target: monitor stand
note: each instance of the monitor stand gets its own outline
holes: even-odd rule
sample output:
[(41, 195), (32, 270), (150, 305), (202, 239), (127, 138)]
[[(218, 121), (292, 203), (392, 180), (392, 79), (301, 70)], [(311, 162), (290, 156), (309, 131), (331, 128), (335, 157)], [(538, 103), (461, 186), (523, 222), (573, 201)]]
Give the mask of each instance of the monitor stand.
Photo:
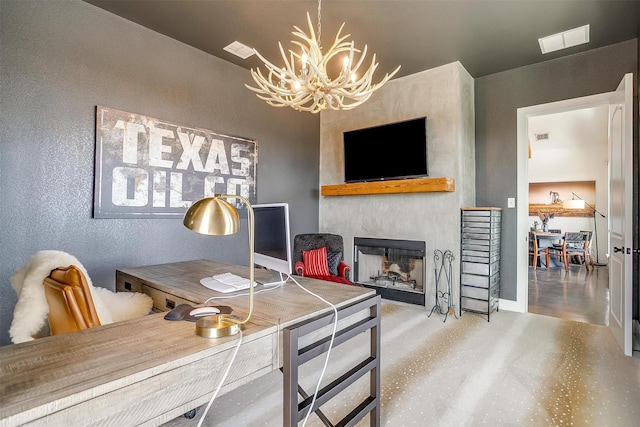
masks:
[(267, 287), (275, 286), (283, 284), (287, 281), (288, 277), (287, 275), (280, 272), (276, 270), (270, 270), (271, 274), (271, 278), (263, 281), (259, 281), (257, 280), (255, 281)]

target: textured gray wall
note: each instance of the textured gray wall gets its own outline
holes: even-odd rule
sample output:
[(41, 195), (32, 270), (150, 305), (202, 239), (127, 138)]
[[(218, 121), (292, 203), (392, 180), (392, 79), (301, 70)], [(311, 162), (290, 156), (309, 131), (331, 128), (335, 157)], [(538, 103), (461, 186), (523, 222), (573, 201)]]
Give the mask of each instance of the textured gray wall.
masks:
[[(377, 125), (427, 116), (428, 164), (430, 177), (447, 177), (455, 180), (455, 192), (394, 194), (324, 197), (320, 200), (320, 230), (343, 235), (346, 263), (353, 265), (353, 237), (417, 240), (426, 242), (426, 303), (429, 308), (435, 294), (435, 283), (433, 253), (435, 249), (452, 250), (456, 259), (460, 260), (460, 208), (474, 205), (475, 197), (473, 79), (458, 61), (446, 65), (389, 81), (362, 106), (349, 111), (323, 113), (321, 124), (321, 147), (320, 180), (322, 185), (344, 184), (343, 132)], [(389, 150), (402, 150), (402, 134), (389, 143)], [(456, 260), (453, 267), (454, 283), (459, 283), (460, 262)], [(386, 153), (362, 153), (382, 163)]]
[[(637, 39), (590, 51), (484, 77), (475, 80), (476, 129), (476, 205), (481, 206), (495, 206), (503, 208), (503, 233), (501, 263), (501, 298), (516, 301), (516, 209), (506, 209), (507, 197), (515, 197), (517, 193), (517, 126), (516, 113), (519, 108), (613, 91), (617, 88), (625, 73), (637, 72)], [(637, 83), (637, 73), (634, 78)]]
[(193, 259), (208, 258), (246, 265), (246, 233), (220, 238), (199, 235), (184, 228), (179, 219), (92, 219), (95, 140), (95, 106), (99, 105), (258, 140), (258, 203), (284, 201), (291, 205), (292, 234), (317, 231), (318, 225), (319, 116), (266, 106), (243, 86), (251, 81), (248, 71), (158, 34), (83, 2), (2, 2), (0, 6), (0, 297), (0, 344), (9, 344), (8, 332), (17, 295), (9, 285), (10, 275), (36, 251), (47, 249), (63, 250), (76, 256), (87, 269), (95, 285), (113, 288), (115, 268)]

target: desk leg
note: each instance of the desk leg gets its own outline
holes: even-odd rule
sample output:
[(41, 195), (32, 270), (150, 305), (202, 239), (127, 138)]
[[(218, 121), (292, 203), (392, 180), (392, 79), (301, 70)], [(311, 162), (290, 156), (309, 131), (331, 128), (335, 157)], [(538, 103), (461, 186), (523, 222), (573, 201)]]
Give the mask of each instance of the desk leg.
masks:
[[(330, 421), (318, 410), (321, 406), (346, 389), (360, 378), (368, 373), (370, 382), (369, 395), (346, 416), (337, 423), (326, 425), (354, 425), (369, 413), (370, 427), (380, 427), (380, 331), (381, 302), (380, 296), (374, 296), (360, 302), (338, 309), (339, 324), (334, 341), (334, 347), (344, 343), (363, 332), (370, 330), (370, 356), (351, 367), (346, 367), (346, 371), (335, 380), (320, 389), (311, 410), (317, 414), (325, 424)], [(334, 313), (330, 312), (325, 315), (283, 329), (283, 345), (284, 359), (283, 363), (284, 385), (283, 426), (288, 427), (297, 426), (300, 421), (304, 419), (311, 406), (312, 396), (301, 393), (303, 400), (298, 403), (299, 379), (298, 369), (301, 365), (329, 351), (330, 335), (317, 338), (311, 343), (305, 342), (305, 348), (299, 348), (299, 340), (334, 323)], [(360, 320), (348, 321), (349, 317), (361, 313), (369, 313)]]

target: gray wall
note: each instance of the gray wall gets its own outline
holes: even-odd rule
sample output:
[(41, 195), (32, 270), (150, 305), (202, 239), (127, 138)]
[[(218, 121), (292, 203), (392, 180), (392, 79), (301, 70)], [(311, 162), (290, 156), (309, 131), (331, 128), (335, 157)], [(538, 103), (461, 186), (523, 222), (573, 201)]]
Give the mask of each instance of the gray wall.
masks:
[(476, 142), (476, 205), (481, 206), (495, 206), (503, 208), (503, 235), (501, 261), (501, 298), (516, 300), (516, 209), (506, 209), (507, 197), (516, 197), (517, 193), (517, 108), (530, 106), (591, 95), (615, 90), (626, 72), (633, 72), (637, 83), (638, 57), (637, 39), (565, 57), (480, 78), (475, 80)]
[(9, 285), (10, 276), (36, 251), (47, 249), (63, 250), (76, 256), (87, 269), (95, 285), (114, 288), (115, 268), (203, 258), (208, 258), (246, 265), (246, 233), (225, 237), (202, 236), (184, 229), (179, 219), (92, 219), (95, 140), (95, 107), (99, 105), (258, 140), (258, 202), (288, 201), (291, 210), (292, 234), (318, 231), (318, 207), (319, 116), (266, 106), (243, 86), (251, 81), (248, 71), (158, 34), (83, 2), (25, 2), (1, 1), (0, 11), (0, 344), (9, 344), (8, 332), (17, 295)]

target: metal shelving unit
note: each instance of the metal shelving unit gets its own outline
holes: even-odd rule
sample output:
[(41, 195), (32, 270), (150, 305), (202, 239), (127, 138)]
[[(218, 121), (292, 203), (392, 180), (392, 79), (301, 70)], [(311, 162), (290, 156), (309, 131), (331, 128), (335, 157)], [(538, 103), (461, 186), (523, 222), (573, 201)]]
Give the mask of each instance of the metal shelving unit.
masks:
[(461, 208), (461, 275), (460, 306), (461, 314), (466, 311), (487, 315), (487, 319), (489, 322), (491, 313), (498, 310), (498, 305), (500, 282), (500, 252), (501, 230), (501, 208), (491, 207)]

